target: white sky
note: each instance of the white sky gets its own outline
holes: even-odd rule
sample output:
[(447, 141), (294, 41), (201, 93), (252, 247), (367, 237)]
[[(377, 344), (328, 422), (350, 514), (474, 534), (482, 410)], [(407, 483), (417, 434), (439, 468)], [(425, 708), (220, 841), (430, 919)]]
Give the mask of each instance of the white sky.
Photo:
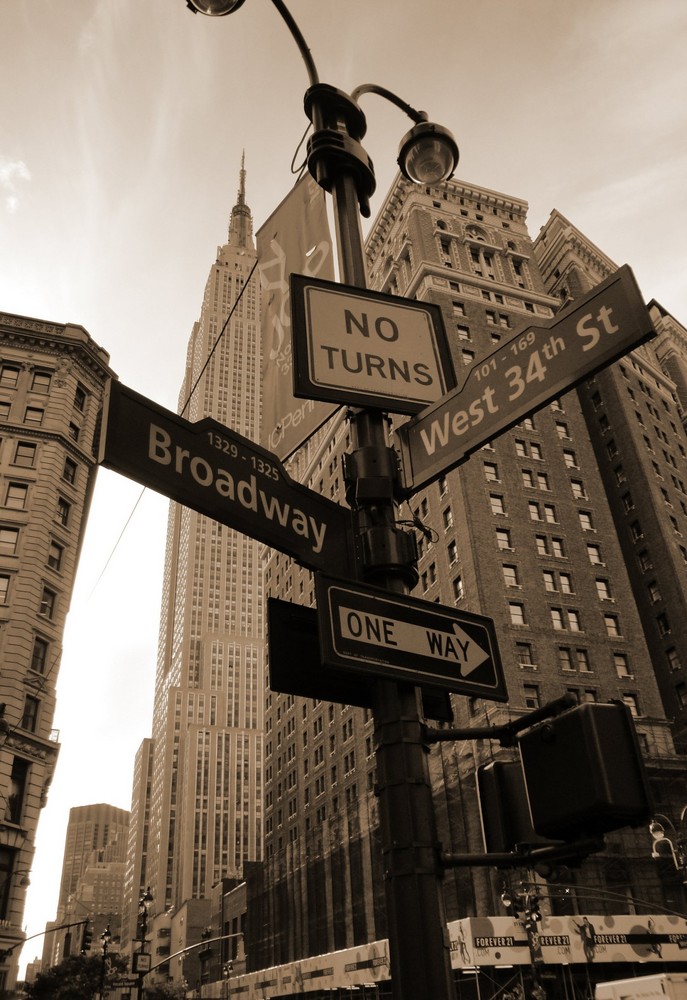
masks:
[[(0, 4), (0, 311), (83, 325), (110, 354), (112, 366), (124, 383), (174, 410), (192, 322), (197, 319), (208, 270), (226, 234), (243, 148), (246, 153), (248, 199), (257, 229), (289, 190), (291, 159), (307, 123), (301, 105), (308, 78), (295, 45), (269, 0), (248, 0), (236, 14), (220, 20), (190, 14), (183, 0), (3, 0)], [(385, 86), (453, 131), (462, 152), (457, 177), (528, 200), (532, 236), (556, 207), (618, 264), (630, 263), (646, 299), (656, 298), (683, 323), (687, 322), (684, 242), (687, 195), (687, 63), (687, 7), (682, 0), (422, 0), (291, 0), (290, 4), (313, 53), (322, 80), (348, 92), (366, 81)], [(129, 809), (134, 753), (150, 729), (167, 501), (146, 491), (109, 564), (108, 559), (142, 489), (105, 469), (99, 475), (64, 645), (55, 726), (61, 730), (62, 751), (47, 807), (42, 814), (25, 917), (28, 935), (40, 932), (55, 913), (69, 807), (103, 801)], [(375, 163), (379, 191), (372, 201), (373, 216), (394, 175), (397, 144), (411, 124), (397, 109), (371, 94), (360, 99), (369, 121), (365, 147)], [(42, 939), (25, 947), (24, 960), (41, 953)]]

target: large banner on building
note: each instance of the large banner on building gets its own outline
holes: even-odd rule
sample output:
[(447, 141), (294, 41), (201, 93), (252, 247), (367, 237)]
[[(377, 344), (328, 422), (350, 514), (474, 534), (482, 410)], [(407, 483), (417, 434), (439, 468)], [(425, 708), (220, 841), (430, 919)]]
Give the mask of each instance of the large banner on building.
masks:
[(291, 330), (289, 279), (291, 272), (332, 280), (334, 276), (332, 243), (327, 219), (324, 192), (307, 174), (292, 190), (255, 235), (262, 292), (262, 415), (260, 444), (284, 461), (337, 409), (334, 404), (297, 399), (293, 396)]
[(509, 917), (467, 918), (448, 923), (451, 942), (452, 968), (526, 964), (541, 961), (547, 964), (666, 962), (687, 962), (687, 920), (682, 916), (665, 914), (552, 916), (544, 914), (536, 935), (528, 935), (522, 923)]

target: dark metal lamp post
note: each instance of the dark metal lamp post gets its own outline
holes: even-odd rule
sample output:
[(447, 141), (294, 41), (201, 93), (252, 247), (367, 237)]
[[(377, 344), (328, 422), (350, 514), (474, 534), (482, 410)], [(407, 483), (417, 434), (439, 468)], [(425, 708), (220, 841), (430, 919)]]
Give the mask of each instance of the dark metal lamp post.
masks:
[[(412, 684), (378, 679), (373, 686), (377, 774), (392, 980), (395, 1000), (415, 1000), (422, 995), (437, 1000), (452, 1000), (455, 995), (440, 880), (441, 870), (430, 779), (421, 721), (419, 691)], [(360, 216), (370, 216), (369, 200), (376, 187), (373, 164), (361, 144), (368, 125), (356, 98), (366, 93), (376, 93), (404, 111), (415, 124), (401, 141), (398, 162), (403, 175), (413, 183), (433, 185), (451, 178), (458, 161), (458, 147), (452, 135), (386, 89), (366, 83), (349, 94), (321, 82), (310, 50), (283, 0), (272, 0), (299, 48), (308, 73), (310, 85), (304, 96), (304, 109), (314, 128), (307, 147), (308, 169), (318, 184), (333, 197), (341, 281), (365, 289), (367, 280)], [(417, 583), (417, 549), (414, 535), (398, 526), (396, 507), (402, 498), (396, 452), (389, 446), (386, 414), (366, 408), (349, 411), (354, 449), (346, 458), (346, 495), (351, 505), (361, 553), (363, 579), (394, 593), (405, 594)], [(238, 10), (246, 0), (186, 0), (192, 12), (222, 17)]]
[(148, 916), (153, 897), (148, 886), (140, 898), (138, 906), (137, 929), (141, 946), (138, 952), (134, 953), (132, 971), (138, 975), (137, 993), (140, 1000), (143, 988), (143, 978), (150, 969), (150, 957), (145, 951), (148, 926)]

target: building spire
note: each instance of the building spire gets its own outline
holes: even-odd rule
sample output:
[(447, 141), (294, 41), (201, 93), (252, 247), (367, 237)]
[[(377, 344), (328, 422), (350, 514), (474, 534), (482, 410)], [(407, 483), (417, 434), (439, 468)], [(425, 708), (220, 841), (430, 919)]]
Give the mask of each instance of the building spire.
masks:
[(254, 249), (252, 234), (252, 214), (245, 200), (245, 149), (242, 154), (239, 184), (236, 203), (232, 209), (229, 227), (228, 242), (231, 247), (243, 249)]

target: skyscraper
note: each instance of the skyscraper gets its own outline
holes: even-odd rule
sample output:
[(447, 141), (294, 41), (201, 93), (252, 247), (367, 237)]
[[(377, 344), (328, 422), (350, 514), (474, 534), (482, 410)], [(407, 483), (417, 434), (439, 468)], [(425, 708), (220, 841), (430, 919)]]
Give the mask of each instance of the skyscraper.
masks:
[[(673, 600), (679, 620), (685, 585), (677, 582), (687, 515), (676, 482), (687, 482), (687, 450), (676, 388), (662, 355), (683, 371), (684, 351), (674, 330), (673, 351), (645, 346), (577, 391), (570, 391), (478, 450), (467, 462), (412, 498), (399, 517), (416, 525), (420, 560), (415, 596), (490, 616), (495, 622), (509, 695), (507, 706), (462, 696), (452, 699), (456, 721), (463, 726), (503, 723), (567, 692), (581, 702), (622, 700), (632, 712), (661, 811), (678, 817), (685, 771), (673, 745), (673, 715), (659, 689), (661, 671), (678, 670), (687, 654), (679, 629), (665, 635), (671, 611), (651, 599)], [(270, 692), (267, 699), (265, 761), (265, 864), (248, 885), (249, 959), (257, 968), (385, 937), (377, 827), (373, 721), (368, 710)], [(369, 284), (374, 289), (433, 302), (441, 307), (457, 371), (473, 365), (518, 331), (550, 320), (560, 305), (554, 267), (539, 267), (522, 200), (460, 181), (425, 189), (413, 188), (399, 176), (387, 196), (367, 239)], [(566, 895), (549, 902), (554, 912), (625, 912), (638, 900), (679, 909), (684, 900), (676, 872), (651, 860), (647, 833), (622, 830), (609, 836), (606, 851), (587, 860)], [(633, 477), (635, 451), (667, 451), (674, 459), (642, 458), (642, 468), (662, 476), (668, 496), (640, 485), (641, 501), (651, 507), (657, 560), (662, 558), (658, 536), (671, 548), (665, 588), (636, 582), (642, 565), (648, 568), (634, 516), (620, 529), (624, 499), (609, 488), (609, 427), (592, 428), (597, 390), (608, 378), (620, 383), (632, 369), (633, 388), (646, 428), (627, 416), (612, 429), (628, 454), (627, 478)], [(475, 784), (478, 765), (511, 754), (488, 740), (435, 745), (429, 756), (442, 849), (472, 854), (483, 851)], [(342, 452), (350, 449), (345, 418), (341, 414), (292, 462), (292, 475), (321, 493), (343, 500)], [(445, 874), (445, 896), (448, 918), (502, 914), (503, 876), (487, 869), (455, 868)], [(273, 552), (266, 568), (266, 589), (279, 597), (314, 604), (313, 579), (285, 556)], [(577, 298), (616, 268), (607, 258), (597, 271), (583, 266), (602, 253), (577, 234)], [(682, 676), (671, 674), (673, 703), (683, 697)], [(677, 325), (657, 315), (664, 328)]]
[(60, 664), (62, 638), (95, 477), (98, 429), (104, 386), (111, 373), (108, 355), (82, 327), (0, 313), (0, 652), (2, 659), (0, 687), (0, 951), (15, 946), (11, 957), (0, 961), (0, 989), (12, 989), (23, 934), (22, 919), (41, 807), (45, 804), (59, 750), (58, 734), (52, 727), (55, 708), (55, 687)]
[(56, 920), (48, 924), (43, 952), (43, 967), (48, 968), (56, 964), (69, 953), (76, 954), (79, 950), (84, 921), (88, 919), (90, 929), (95, 938), (109, 925), (114, 936), (118, 937), (122, 904), (122, 886), (128, 839), (129, 811), (107, 804), (101, 803), (70, 808), (66, 834)]
[[(244, 863), (262, 856), (263, 602), (258, 543), (185, 507), (170, 504), (152, 729), (152, 759), (147, 842), (156, 846), (147, 852), (145, 869), (130, 856), (129, 873), (136, 872), (153, 895), (152, 913), (161, 913), (192, 898), (204, 898), (220, 877), (240, 874)], [(178, 411), (192, 422), (209, 416), (256, 442), (258, 435), (260, 408), (259, 379), (259, 293), (251, 214), (245, 200), (245, 171), (242, 163), (238, 199), (232, 210), (227, 243), (219, 247), (207, 281), (200, 318), (191, 331)], [(140, 819), (145, 813), (140, 800), (131, 809)], [(140, 797), (147, 793), (142, 774), (138, 783)], [(129, 893), (138, 891), (129, 878)]]

